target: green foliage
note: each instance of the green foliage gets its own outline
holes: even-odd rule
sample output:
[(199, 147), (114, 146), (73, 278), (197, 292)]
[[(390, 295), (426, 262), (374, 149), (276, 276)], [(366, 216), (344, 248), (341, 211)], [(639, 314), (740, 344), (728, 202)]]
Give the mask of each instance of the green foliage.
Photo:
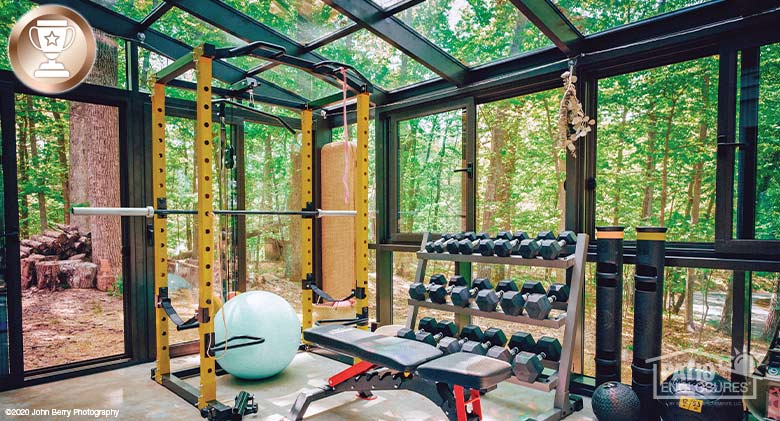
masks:
[(123, 278), (121, 274), (117, 274), (116, 279), (113, 286), (108, 292), (109, 295), (119, 298), (123, 297), (124, 293)]

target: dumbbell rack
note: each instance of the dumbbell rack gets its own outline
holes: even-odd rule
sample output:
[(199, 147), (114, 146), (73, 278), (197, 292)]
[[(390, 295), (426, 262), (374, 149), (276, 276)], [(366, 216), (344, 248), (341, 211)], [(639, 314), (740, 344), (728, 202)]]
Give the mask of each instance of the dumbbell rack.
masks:
[(428, 261), (442, 261), (525, 266), (567, 270), (572, 269), (569, 300), (565, 303), (553, 302), (553, 308), (564, 312), (550, 318), (539, 320), (523, 315), (517, 316), (507, 315), (500, 311), (486, 312), (479, 309), (472, 304), (468, 307), (461, 307), (450, 304), (439, 304), (428, 301), (408, 300), (409, 305), (405, 327), (413, 329), (416, 323), (419, 308), (428, 308), (457, 314), (505, 321), (554, 329), (564, 328), (561, 357), (558, 362), (543, 360), (544, 367), (555, 371), (536, 382), (528, 383), (513, 377), (506, 381), (537, 390), (548, 392), (555, 389), (555, 395), (552, 409), (533, 418), (539, 421), (557, 421), (571, 414), (574, 410), (569, 392), (569, 388), (575, 342), (578, 326), (582, 325), (584, 276), (589, 238), (588, 234), (578, 234), (573, 254), (554, 260), (545, 260), (540, 257), (528, 259), (513, 255), (508, 257), (438, 253), (428, 253), (424, 247), (430, 235), (426, 233), (421, 243), (421, 249), (417, 252), (418, 264), (415, 278), (415, 282), (424, 282)]

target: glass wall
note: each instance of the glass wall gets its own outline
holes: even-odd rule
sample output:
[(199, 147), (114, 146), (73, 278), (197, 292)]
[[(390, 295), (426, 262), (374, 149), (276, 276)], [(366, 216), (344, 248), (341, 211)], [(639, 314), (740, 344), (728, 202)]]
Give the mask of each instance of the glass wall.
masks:
[(756, 222), (755, 239), (780, 239), (780, 165), (780, 124), (778, 119), (780, 115), (780, 44), (772, 44), (761, 47), (760, 52), (760, 78), (758, 112), (758, 126), (756, 198)]
[(598, 80), (598, 130), (596, 172), (597, 176), (596, 203), (596, 225), (623, 225), (627, 227), (625, 239), (635, 239), (635, 226), (656, 225), (668, 227), (667, 241), (714, 242), (715, 213), (716, 125), (718, 74), (718, 60), (715, 56)]
[(399, 176), (398, 199), (398, 231), (406, 233), (431, 231), (438, 232), (461, 231), (464, 224), (465, 213), (464, 194), (465, 185), (463, 173), (454, 171), (464, 167), (464, 110), (454, 110), (401, 121), (397, 122), (398, 146), (398, 172)]
[(124, 353), (124, 289), (121, 222), (120, 217), (98, 216), (71, 216), (68, 209), (72, 206), (120, 207), (119, 113), (117, 107), (59, 100), (21, 94), (16, 95), (17, 157), (19, 193), (21, 275), (25, 371)]

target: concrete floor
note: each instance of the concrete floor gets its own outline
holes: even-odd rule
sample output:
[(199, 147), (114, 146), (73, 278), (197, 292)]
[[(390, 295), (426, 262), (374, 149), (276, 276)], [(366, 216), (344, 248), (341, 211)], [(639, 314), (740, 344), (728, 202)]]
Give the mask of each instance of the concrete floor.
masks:
[[(129, 420), (155, 419), (176, 420), (191, 420), (200, 419), (198, 412), (176, 395), (151, 381), (148, 375), (153, 364), (144, 364), (128, 368), (0, 393), (0, 409), (5, 410), (10, 408), (37, 409), (119, 409), (118, 419)], [(228, 404), (241, 389), (253, 393), (260, 408), (259, 414), (245, 418), (249, 420), (282, 420), (300, 391), (321, 386), (329, 376), (345, 368), (344, 364), (310, 353), (299, 353), (289, 367), (280, 375), (262, 382), (251, 382), (239, 380), (227, 375), (218, 378), (218, 398)], [(377, 399), (370, 401), (359, 400), (348, 392), (312, 404), (307, 413), (307, 420), (444, 420), (443, 413), (433, 404), (419, 395), (405, 391), (376, 393)], [(552, 395), (505, 383), (483, 397), (484, 420), (515, 420), (540, 413), (552, 406)], [(586, 400), (585, 409), (570, 416), (567, 420), (582, 421), (595, 419)], [(197, 356), (175, 359), (175, 369), (197, 365)], [(64, 415), (17, 418), (50, 419), (65, 419)], [(69, 419), (94, 420), (95, 416), (77, 416), (72, 413)], [(197, 377), (187, 381), (197, 386)], [(15, 419), (2, 415), (0, 419)]]

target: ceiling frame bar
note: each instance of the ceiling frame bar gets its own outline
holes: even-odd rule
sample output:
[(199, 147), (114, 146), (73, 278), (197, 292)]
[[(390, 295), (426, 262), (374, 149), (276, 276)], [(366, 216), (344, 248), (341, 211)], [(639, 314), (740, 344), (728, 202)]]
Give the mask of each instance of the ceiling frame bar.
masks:
[[(85, 17), (95, 28), (117, 37), (136, 42), (141, 46), (149, 50), (174, 60), (192, 52), (193, 47), (153, 29), (148, 29), (143, 32), (143, 41), (139, 41), (137, 29), (138, 22), (128, 17), (88, 0), (32, 0), (39, 4), (58, 4), (73, 8)], [(267, 99), (269, 103), (289, 108), (301, 109), (306, 107), (310, 100), (258, 77), (254, 77), (260, 86), (254, 88), (253, 93), (258, 99)], [(214, 60), (214, 77), (229, 84), (233, 84), (246, 78), (245, 71), (222, 60)], [(295, 107), (289, 106), (295, 103)]]
[(174, 6), (170, 1), (163, 0), (163, 2), (159, 3), (149, 14), (142, 19), (138, 26), (138, 31), (141, 32), (145, 31), (147, 29), (158, 20)]
[(322, 0), (326, 3), (358, 24), (431, 70), (449, 82), (461, 87), (467, 83), (468, 68), (462, 63), (425, 38), (394, 16), (385, 16), (385, 11), (370, 0)]
[(565, 17), (558, 7), (549, 0), (510, 0), (513, 5), (526, 17), (565, 54), (570, 57), (576, 56), (580, 52), (579, 48), (584, 38), (577, 28)]
[[(289, 56), (315, 62), (328, 61), (328, 59), (316, 53), (306, 51), (303, 45), (254, 19), (221, 1), (209, 2), (201, 0), (174, 0), (176, 7), (207, 23), (212, 25), (247, 42), (263, 41), (283, 47)], [(341, 84), (331, 78), (320, 75), (314, 75), (322, 80), (334, 86), (341, 87)], [(353, 84), (361, 84), (359, 79), (349, 76)], [(248, 71), (245, 76), (251, 77)]]

